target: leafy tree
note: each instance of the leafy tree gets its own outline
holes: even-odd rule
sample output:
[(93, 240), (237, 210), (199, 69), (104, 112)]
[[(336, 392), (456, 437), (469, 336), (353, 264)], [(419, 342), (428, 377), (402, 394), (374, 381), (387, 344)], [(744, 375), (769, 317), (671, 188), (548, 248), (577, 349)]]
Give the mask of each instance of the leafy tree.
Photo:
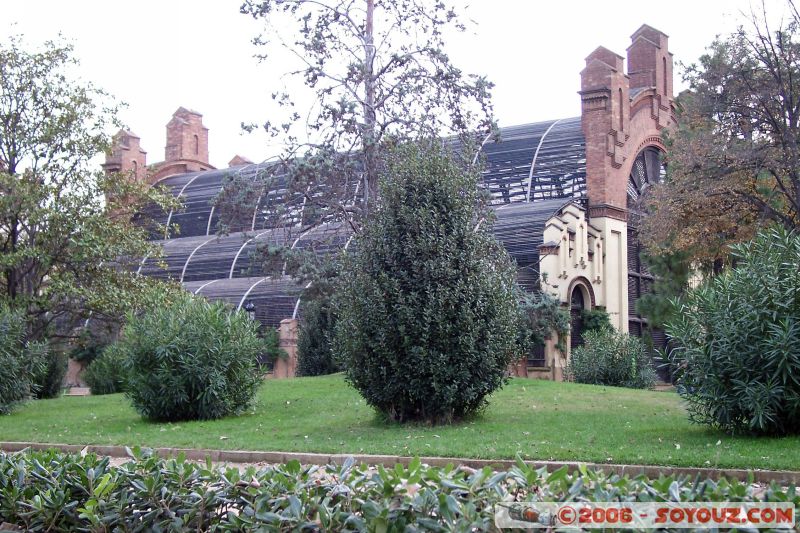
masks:
[(73, 335), (73, 325), (91, 315), (96, 320), (119, 319), (155, 280), (133, 275), (127, 267), (143, 256), (158, 251), (148, 241), (145, 231), (131, 223), (131, 215), (144, 203), (155, 202), (167, 207), (171, 197), (122, 175), (106, 175), (98, 171), (93, 158), (110, 146), (106, 130), (117, 123), (113, 116), (117, 108), (103, 91), (88, 83), (71, 78), (68, 73), (75, 64), (71, 46), (48, 41), (37, 51), (26, 50), (20, 37), (12, 37), (0, 46), (0, 299), (24, 313), (29, 340)]
[(648, 327), (661, 329), (672, 319), (675, 308), (674, 301), (684, 295), (689, 287), (689, 282), (692, 271), (689, 261), (688, 253), (682, 251), (657, 255), (642, 254), (642, 258), (654, 278), (652, 292), (643, 295), (636, 303), (637, 311), (648, 319)]
[(464, 417), (485, 405), (486, 397), (505, 383), (508, 366), (518, 354), (516, 342), (518, 323), (515, 271), (506, 252), (493, 236), (490, 222), (477, 223), (487, 215), (485, 203), (477, 185), (480, 174), (471, 164), (463, 169), (437, 140), (422, 145), (410, 144), (398, 148), (389, 160), (386, 178), (382, 183), (380, 202), (372, 220), (357, 237), (341, 277), (334, 352), (345, 368), (347, 380), (361, 393), (368, 403), (389, 418), (399, 421), (419, 420), (431, 423), (444, 423)]
[(754, 241), (732, 247), (735, 266), (689, 292), (682, 302), (676, 302), (676, 310), (666, 328), (675, 347), (669, 356), (675, 368), (678, 391), (687, 401), (691, 421), (738, 433), (783, 434), (800, 432), (800, 267), (800, 234), (778, 227), (761, 231)]
[(800, 225), (800, 36), (800, 16), (793, 3), (788, 1), (784, 19), (776, 26), (771, 26), (766, 11), (752, 15), (748, 25), (725, 37), (716, 39), (696, 64), (688, 66), (685, 77), (691, 89), (678, 98), (680, 113), (677, 129), (668, 140), (668, 180), (654, 188), (648, 203), (653, 214), (646, 219), (642, 237), (655, 256), (665, 249), (686, 254), (695, 266), (718, 267), (729, 253), (728, 244), (749, 240), (760, 227), (774, 222), (791, 229)]
[(520, 297), (520, 310), (518, 342), (522, 353), (526, 353), (538, 346), (544, 346), (547, 340), (551, 338), (553, 334), (557, 335), (558, 348), (562, 353), (566, 352), (565, 340), (569, 332), (569, 315), (558, 300), (545, 292), (539, 291), (531, 294), (525, 294)]

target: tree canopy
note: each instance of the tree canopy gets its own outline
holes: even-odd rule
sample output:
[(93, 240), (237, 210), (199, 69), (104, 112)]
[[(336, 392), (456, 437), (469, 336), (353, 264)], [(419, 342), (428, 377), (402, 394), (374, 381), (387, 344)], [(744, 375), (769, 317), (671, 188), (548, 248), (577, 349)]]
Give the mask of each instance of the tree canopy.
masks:
[(147, 201), (170, 205), (172, 198), (124, 175), (107, 175), (100, 171), (94, 158), (109, 148), (108, 129), (119, 126), (114, 116), (119, 106), (103, 91), (91, 84), (74, 79), (69, 75), (76, 62), (71, 45), (48, 41), (35, 51), (27, 50), (21, 37), (15, 36), (0, 45), (0, 299), (26, 316), (28, 338), (39, 339), (47, 335), (70, 336), (76, 323), (91, 315), (100, 320), (120, 318), (130, 306), (143, 297), (154, 280), (136, 276), (124, 267), (149, 253), (158, 253), (148, 241), (145, 231), (131, 222), (131, 215)]
[(791, 0), (786, 6), (786, 17), (777, 25), (770, 25), (774, 14), (753, 12), (750, 22), (730, 35), (716, 39), (697, 63), (687, 67), (685, 77), (691, 88), (678, 97), (679, 116), (678, 127), (668, 138), (668, 178), (652, 190), (647, 203), (652, 214), (645, 221), (642, 238), (654, 256), (668, 251), (686, 254), (689, 261), (709, 265), (728, 257), (730, 244), (750, 239), (760, 227), (774, 222), (790, 229), (800, 225), (800, 34), (800, 15)]

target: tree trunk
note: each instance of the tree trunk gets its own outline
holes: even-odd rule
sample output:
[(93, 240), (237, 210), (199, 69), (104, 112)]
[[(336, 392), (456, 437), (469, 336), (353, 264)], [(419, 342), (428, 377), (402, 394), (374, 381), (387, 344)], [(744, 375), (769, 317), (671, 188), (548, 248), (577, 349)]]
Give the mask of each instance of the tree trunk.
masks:
[(366, 18), (363, 39), (365, 55), (364, 74), (364, 80), (365, 96), (363, 108), (364, 114), (364, 121), (362, 137), (364, 156), (364, 216), (368, 215), (371, 202), (377, 197), (377, 148), (375, 139), (376, 117), (375, 105), (376, 83), (374, 72), (374, 60), (375, 54), (373, 17), (374, 19), (374, 0), (366, 0)]

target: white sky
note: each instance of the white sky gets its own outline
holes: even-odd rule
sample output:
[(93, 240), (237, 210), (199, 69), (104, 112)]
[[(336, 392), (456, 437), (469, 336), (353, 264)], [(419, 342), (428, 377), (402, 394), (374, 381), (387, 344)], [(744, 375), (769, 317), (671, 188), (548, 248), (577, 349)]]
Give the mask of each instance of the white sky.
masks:
[[(240, 0), (142, 0), (122, 2), (118, 0), (3, 0), (0, 32), (23, 34), (30, 45), (62, 34), (76, 45), (75, 56), (81, 60), (81, 76), (103, 88), (129, 105), (120, 118), (140, 136), (150, 164), (164, 159), (165, 125), (179, 105), (200, 111), (210, 132), (210, 163), (222, 168), (237, 153), (258, 161), (279, 151), (261, 136), (241, 133), (240, 123), (267, 119), (270, 94), (277, 87), (282, 69), (258, 63), (252, 56), (257, 51), (250, 41), (260, 31), (260, 23), (239, 13)], [(478, 25), (450, 42), (447, 51), (463, 71), (485, 74), (495, 83), (494, 100), (496, 116), (501, 126), (579, 115), (579, 74), (586, 56), (600, 44), (624, 56), (631, 34), (644, 22), (668, 34), (675, 61), (694, 62), (717, 34), (729, 32), (741, 21), (739, 11), (750, 12), (750, 0), (664, 0), (660, 2), (620, 0), (615, 2), (583, 0), (472, 0), (466, 12)], [(783, 11), (777, 0), (767, 0), (770, 11)]]

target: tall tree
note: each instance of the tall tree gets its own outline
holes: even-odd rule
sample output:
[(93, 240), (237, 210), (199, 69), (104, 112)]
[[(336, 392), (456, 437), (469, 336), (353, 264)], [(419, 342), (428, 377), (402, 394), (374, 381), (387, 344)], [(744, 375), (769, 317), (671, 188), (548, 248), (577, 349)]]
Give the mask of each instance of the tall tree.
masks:
[(288, 193), (302, 199), (301, 228), (329, 219), (345, 220), (355, 231), (374, 205), (382, 161), (381, 146), (389, 137), (400, 141), (428, 136), (486, 134), (491, 128), (490, 84), (484, 77), (465, 74), (453, 64), (445, 51), (445, 36), (449, 30), (463, 30), (464, 26), (455, 10), (441, 1), (405, 0), (246, 0), (240, 11), (263, 21), (267, 28), (255, 42), (263, 52), (259, 56), (268, 63), (275, 46), (284, 47), (298, 62), (298, 68), (287, 73), (289, 77), (301, 81), (313, 97), (313, 106), (306, 114), (302, 138), (292, 126), (302, 121), (296, 100), (286, 92), (276, 92), (271, 96), (291, 111), (284, 122), (269, 121), (260, 126), (273, 135), (283, 135), (287, 145), (280, 172), (288, 172)]
[(50, 334), (71, 336), (73, 324), (92, 313), (98, 319), (119, 317), (154, 282), (131, 274), (124, 265), (153, 251), (142, 228), (131, 224), (131, 216), (145, 201), (170, 205), (172, 199), (127, 176), (102, 174), (93, 159), (109, 147), (108, 128), (117, 125), (114, 117), (117, 107), (103, 91), (90, 84), (75, 80), (68, 74), (76, 63), (69, 45), (47, 41), (38, 51), (26, 51), (22, 38), (14, 36), (0, 46), (0, 299), (27, 316), (29, 338), (40, 339)]
[(652, 191), (648, 203), (652, 213), (644, 223), (643, 238), (654, 256), (667, 251), (685, 253), (690, 261), (711, 267), (727, 257), (730, 244), (751, 238), (759, 227), (773, 222), (791, 229), (800, 225), (800, 35), (800, 16), (793, 2), (786, 3), (786, 14), (775, 27), (769, 21), (776, 17), (763, 6), (760, 13), (752, 13), (748, 24), (727, 37), (716, 39), (697, 63), (688, 67), (685, 76), (691, 89), (678, 97), (680, 112), (678, 129), (669, 137), (667, 180)]

